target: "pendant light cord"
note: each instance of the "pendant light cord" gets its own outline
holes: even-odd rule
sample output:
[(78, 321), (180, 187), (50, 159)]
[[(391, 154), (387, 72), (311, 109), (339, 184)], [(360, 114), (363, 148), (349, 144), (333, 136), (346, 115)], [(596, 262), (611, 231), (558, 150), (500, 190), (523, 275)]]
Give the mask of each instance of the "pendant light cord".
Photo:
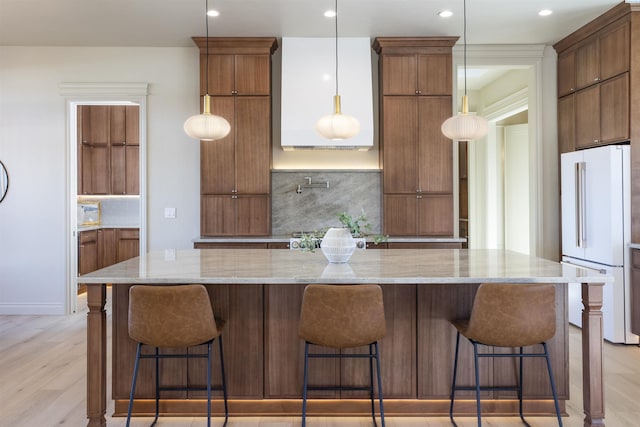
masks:
[(205, 0), (205, 16), (206, 38), (206, 83), (205, 81), (206, 86), (205, 93), (208, 94), (209, 82), (209, 42), (208, 9), (208, 0)]
[(467, 96), (467, 40), (466, 17), (466, 0), (463, 0), (463, 22), (464, 52), (463, 54), (464, 58), (464, 95)]
[(335, 0), (335, 14), (336, 12), (335, 19), (335, 69), (336, 95), (337, 97), (339, 93), (338, 88), (338, 0)]

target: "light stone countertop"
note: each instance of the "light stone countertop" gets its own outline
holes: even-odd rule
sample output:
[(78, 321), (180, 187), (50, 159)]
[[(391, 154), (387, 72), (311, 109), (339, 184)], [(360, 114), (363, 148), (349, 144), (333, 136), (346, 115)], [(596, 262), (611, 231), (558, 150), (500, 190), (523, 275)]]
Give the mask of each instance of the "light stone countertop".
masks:
[(432, 284), (495, 283), (565, 283), (569, 282), (596, 283), (613, 282), (613, 277), (600, 274), (594, 271), (513, 252), (500, 250), (435, 249), (416, 250), (356, 251), (347, 264), (329, 264), (319, 249), (313, 253), (275, 249), (201, 249), (156, 251), (79, 277), (78, 283), (169, 284), (202, 283), (207, 284), (291, 284), (324, 283)]
[(101, 229), (122, 228), (131, 228), (135, 229), (140, 227), (138, 225), (126, 224), (95, 224), (97, 225), (92, 225), (78, 226), (77, 229), (78, 232), (87, 231), (97, 230)]
[[(201, 237), (191, 240), (195, 243), (264, 243), (287, 242), (294, 236), (288, 235), (273, 235), (271, 236), (249, 237)], [(386, 242), (419, 243), (462, 243), (466, 242), (466, 238), (460, 238), (444, 237), (440, 238), (428, 237), (389, 237)], [(367, 237), (366, 241), (373, 241), (373, 237)]]
[(631, 243), (630, 242), (629, 247), (632, 249), (640, 249), (640, 243)]

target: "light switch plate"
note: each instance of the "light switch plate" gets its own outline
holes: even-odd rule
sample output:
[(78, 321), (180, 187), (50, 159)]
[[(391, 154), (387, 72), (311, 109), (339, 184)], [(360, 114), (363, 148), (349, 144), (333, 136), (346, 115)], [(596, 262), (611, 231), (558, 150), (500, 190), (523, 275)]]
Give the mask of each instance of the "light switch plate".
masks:
[(165, 218), (174, 219), (176, 218), (176, 208), (172, 208), (166, 207), (168, 208), (165, 208), (164, 216)]

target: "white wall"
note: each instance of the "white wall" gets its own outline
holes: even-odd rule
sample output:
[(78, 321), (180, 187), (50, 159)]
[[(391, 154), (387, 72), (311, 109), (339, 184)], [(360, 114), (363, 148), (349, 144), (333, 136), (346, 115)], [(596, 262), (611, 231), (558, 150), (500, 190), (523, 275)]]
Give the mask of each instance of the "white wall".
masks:
[[(147, 127), (148, 135), (148, 246), (150, 250), (168, 247), (179, 248), (192, 248), (191, 239), (199, 235), (199, 143), (188, 138), (182, 130), (184, 119), (199, 110), (198, 50), (194, 48), (82, 48), (0, 47), (0, 157), (7, 167), (10, 181), (9, 193), (0, 206), (0, 313), (63, 314), (66, 289), (66, 243), (69, 231), (66, 226), (67, 156), (65, 101), (59, 92), (58, 85), (63, 82), (148, 82), (149, 86)], [(169, 221), (163, 218), (164, 206), (177, 208), (177, 218)]]

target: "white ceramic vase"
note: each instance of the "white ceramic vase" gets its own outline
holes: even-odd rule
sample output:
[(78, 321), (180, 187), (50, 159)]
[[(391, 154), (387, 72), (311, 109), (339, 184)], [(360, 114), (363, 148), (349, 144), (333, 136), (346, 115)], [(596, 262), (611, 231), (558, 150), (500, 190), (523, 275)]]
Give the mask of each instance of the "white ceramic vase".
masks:
[(322, 239), (320, 247), (323, 253), (330, 263), (346, 263), (350, 259), (356, 248), (356, 244), (348, 228), (330, 228)]

